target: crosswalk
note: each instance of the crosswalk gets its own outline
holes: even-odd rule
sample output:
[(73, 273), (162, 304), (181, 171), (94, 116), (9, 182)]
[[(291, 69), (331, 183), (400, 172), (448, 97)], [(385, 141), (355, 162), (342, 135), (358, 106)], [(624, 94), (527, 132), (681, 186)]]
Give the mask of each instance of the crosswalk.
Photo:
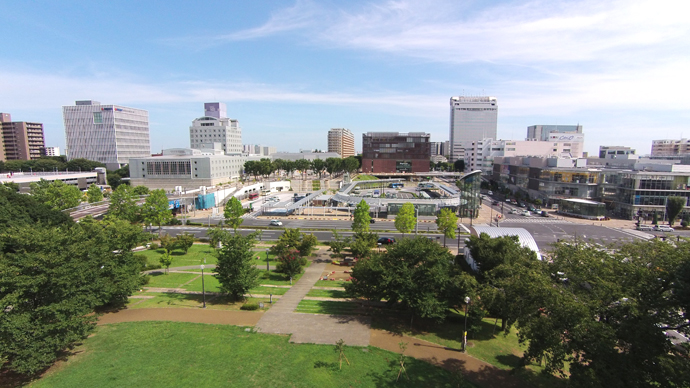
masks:
[(541, 217), (539, 218), (511, 218), (505, 219), (500, 221), (499, 225), (510, 223), (516, 224), (517, 223), (528, 223), (551, 224), (572, 224), (572, 222), (566, 220), (553, 218), (545, 218)]

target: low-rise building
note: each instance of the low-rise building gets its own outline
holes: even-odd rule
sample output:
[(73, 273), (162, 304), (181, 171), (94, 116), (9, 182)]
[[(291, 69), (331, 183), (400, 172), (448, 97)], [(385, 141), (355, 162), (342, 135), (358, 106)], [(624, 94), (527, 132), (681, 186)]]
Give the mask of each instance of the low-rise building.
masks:
[(163, 150), (162, 156), (131, 159), (129, 165), (131, 185), (135, 186), (142, 185), (152, 189), (174, 190), (178, 185), (184, 188), (197, 188), (201, 186), (213, 186), (231, 181), (239, 178), (243, 170), (245, 159), (242, 155), (226, 155), (216, 143), (213, 148), (192, 149), (186, 148), (176, 148)]
[(371, 173), (429, 172), (431, 152), (429, 141), (431, 135), (427, 133), (370, 132), (363, 135), (362, 173)]
[(629, 158), (635, 158), (635, 154), (636, 150), (629, 147), (619, 146), (599, 146), (599, 158), (604, 159)]
[(654, 156), (686, 155), (690, 154), (690, 139), (683, 138), (678, 140), (671, 139), (655, 140), (652, 141), (651, 155)]

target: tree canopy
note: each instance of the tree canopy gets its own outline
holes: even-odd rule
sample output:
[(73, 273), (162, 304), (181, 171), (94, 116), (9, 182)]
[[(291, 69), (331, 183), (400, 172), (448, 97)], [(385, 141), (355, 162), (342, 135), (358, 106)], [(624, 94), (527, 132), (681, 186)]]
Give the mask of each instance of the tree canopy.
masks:
[(140, 216), (139, 208), (137, 202), (138, 197), (129, 185), (119, 185), (112, 193), (110, 197), (109, 214), (117, 218), (132, 222), (136, 222)]
[(687, 201), (687, 197), (673, 196), (669, 196), (666, 203), (667, 213), (669, 221), (669, 225), (673, 225), (677, 217), (686, 205)]
[(436, 223), (438, 230), (444, 234), (444, 248), (446, 245), (446, 238), (455, 239), (456, 235), (457, 223), (458, 220), (456, 214), (452, 210), (447, 208), (443, 208), (437, 216)]
[(145, 221), (152, 224), (158, 225), (159, 229), (159, 236), (162, 232), (162, 224), (167, 222), (173, 217), (170, 209), (169, 208), (169, 201), (164, 190), (160, 189), (152, 191), (148, 197), (147, 196), (141, 209), (141, 213)]
[(365, 200), (361, 200), (356, 207), (354, 213), (353, 222), (351, 227), (354, 232), (368, 232), (370, 228), (371, 215), (369, 214), (370, 208)]
[(415, 209), (413, 204), (408, 202), (408, 203), (403, 204), (395, 218), (394, 224), (397, 230), (403, 234), (408, 233), (414, 230), (417, 220), (415, 213)]
[(247, 236), (225, 232), (221, 236), (222, 248), (218, 249), (217, 254), (218, 261), (215, 269), (217, 278), (220, 284), (221, 292), (227, 293), (236, 299), (239, 299), (252, 288), (258, 286), (258, 276), (260, 271), (253, 265), (254, 253), (252, 250), (256, 242), (256, 233), (252, 233)]
[(244, 209), (241, 203), (237, 198), (233, 196), (227, 203), (224, 210), (224, 216), (227, 223), (229, 225), (236, 231), (238, 227), (242, 224), (243, 220), (242, 215), (244, 215)]

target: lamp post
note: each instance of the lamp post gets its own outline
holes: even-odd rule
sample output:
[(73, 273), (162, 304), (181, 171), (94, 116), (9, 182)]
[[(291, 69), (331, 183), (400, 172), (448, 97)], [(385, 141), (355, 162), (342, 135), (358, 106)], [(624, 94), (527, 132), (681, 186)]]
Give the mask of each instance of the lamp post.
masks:
[(467, 324), (468, 306), (471, 300), (469, 296), (464, 298), (465, 304), (465, 312), (464, 329), (463, 342), (462, 351), (466, 353), (467, 333)]
[(269, 248), (266, 248), (266, 257), (267, 273), (269, 270)]
[[(202, 292), (203, 304), (203, 308), (206, 308), (205, 295), (205, 288), (204, 275), (204, 271), (205, 265), (203, 264), (201, 265), (202, 277)], [(204, 263), (206, 263), (206, 259), (204, 257)]]

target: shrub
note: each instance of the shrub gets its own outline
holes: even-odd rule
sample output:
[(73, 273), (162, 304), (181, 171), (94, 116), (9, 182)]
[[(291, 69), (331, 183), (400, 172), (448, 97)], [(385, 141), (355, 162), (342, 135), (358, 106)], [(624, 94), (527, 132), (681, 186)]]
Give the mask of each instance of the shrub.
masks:
[(240, 310), (252, 311), (257, 310), (259, 309), (259, 305), (255, 303), (244, 303), (240, 308)]
[(159, 244), (155, 243), (151, 243), (149, 247), (150, 250), (155, 250), (159, 249)]
[(172, 218), (168, 223), (168, 225), (174, 226), (177, 225), (182, 225), (182, 221), (176, 218)]
[(684, 220), (681, 222), (681, 226), (685, 228), (688, 226), (688, 221)]
[(263, 279), (270, 279), (270, 272), (268, 271), (264, 271), (261, 277)]
[(203, 226), (203, 224), (198, 222), (187, 222), (186, 225), (193, 226)]
[(147, 274), (148, 275), (143, 275), (141, 278), (141, 286), (149, 284), (151, 277), (151, 276)]

